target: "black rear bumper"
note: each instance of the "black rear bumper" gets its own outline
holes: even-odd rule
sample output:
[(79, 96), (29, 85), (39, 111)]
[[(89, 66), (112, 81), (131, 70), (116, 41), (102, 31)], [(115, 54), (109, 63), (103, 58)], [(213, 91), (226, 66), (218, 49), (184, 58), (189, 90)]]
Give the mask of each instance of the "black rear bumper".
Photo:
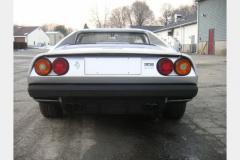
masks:
[(192, 98), (196, 96), (198, 91), (198, 87), (194, 84), (31, 84), (28, 88), (29, 95), (34, 98), (47, 98), (70, 97), (94, 98), (98, 97), (100, 98), (103, 97), (167, 97), (172, 98), (170, 97), (179, 98)]

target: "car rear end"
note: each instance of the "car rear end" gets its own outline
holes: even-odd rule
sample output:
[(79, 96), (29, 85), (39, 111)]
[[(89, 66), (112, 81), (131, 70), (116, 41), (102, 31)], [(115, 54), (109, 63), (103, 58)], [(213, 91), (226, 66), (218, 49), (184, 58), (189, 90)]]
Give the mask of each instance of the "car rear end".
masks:
[(52, 103), (60, 105), (63, 110), (70, 113), (74, 112), (83, 113), (113, 113), (118, 114), (127, 113), (132, 114), (151, 113), (157, 113), (164, 112), (168, 104), (172, 103), (185, 104), (197, 95), (197, 84), (198, 78), (195, 64), (189, 56), (185, 54), (178, 53), (168, 47), (151, 45), (137, 44), (88, 44), (86, 45), (75, 45), (63, 46), (37, 56), (32, 62), (28, 75), (29, 93), (36, 101), (47, 104)]

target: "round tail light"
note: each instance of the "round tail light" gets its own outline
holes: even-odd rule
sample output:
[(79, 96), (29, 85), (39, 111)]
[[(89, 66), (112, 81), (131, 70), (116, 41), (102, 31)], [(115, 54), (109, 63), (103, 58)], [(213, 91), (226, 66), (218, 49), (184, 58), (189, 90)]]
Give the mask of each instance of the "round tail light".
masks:
[(52, 65), (52, 68), (55, 73), (59, 75), (61, 75), (66, 74), (69, 68), (69, 65), (67, 60), (63, 58), (59, 58), (55, 59)]
[(191, 65), (189, 61), (185, 59), (180, 59), (176, 61), (175, 64), (175, 72), (180, 75), (186, 75), (190, 73), (191, 69)]
[(160, 74), (164, 75), (168, 75), (174, 70), (174, 66), (173, 62), (169, 59), (168, 58), (164, 58), (160, 60), (159, 60), (157, 64), (157, 69)]
[(35, 64), (35, 70), (37, 74), (42, 75), (46, 75), (50, 73), (51, 69), (51, 62), (47, 59), (43, 58), (45, 59), (39, 59)]

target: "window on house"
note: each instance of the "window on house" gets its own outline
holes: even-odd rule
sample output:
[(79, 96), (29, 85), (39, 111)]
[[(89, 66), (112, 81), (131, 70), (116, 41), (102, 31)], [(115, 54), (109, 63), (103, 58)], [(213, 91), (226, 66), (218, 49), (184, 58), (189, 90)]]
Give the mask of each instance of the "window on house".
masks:
[(168, 36), (173, 36), (173, 32), (168, 32)]

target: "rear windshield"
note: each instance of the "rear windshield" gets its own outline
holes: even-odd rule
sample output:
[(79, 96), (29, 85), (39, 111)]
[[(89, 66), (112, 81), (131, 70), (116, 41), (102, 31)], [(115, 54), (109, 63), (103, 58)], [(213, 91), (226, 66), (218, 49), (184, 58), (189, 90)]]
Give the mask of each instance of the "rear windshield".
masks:
[(114, 43), (119, 43), (136, 44), (150, 44), (147, 36), (143, 33), (133, 33), (115, 32), (93, 32), (91, 33), (80, 33), (77, 37), (75, 44), (95, 44)]
[(54, 48), (58, 48), (58, 47), (66, 45), (85, 44), (109, 44), (107, 43), (114, 44), (137, 44), (150, 45), (154, 45), (168, 48), (169, 46), (155, 34), (151, 32), (144, 33), (140, 32), (91, 32), (86, 32), (76, 31), (78, 32), (73, 32), (57, 44)]

